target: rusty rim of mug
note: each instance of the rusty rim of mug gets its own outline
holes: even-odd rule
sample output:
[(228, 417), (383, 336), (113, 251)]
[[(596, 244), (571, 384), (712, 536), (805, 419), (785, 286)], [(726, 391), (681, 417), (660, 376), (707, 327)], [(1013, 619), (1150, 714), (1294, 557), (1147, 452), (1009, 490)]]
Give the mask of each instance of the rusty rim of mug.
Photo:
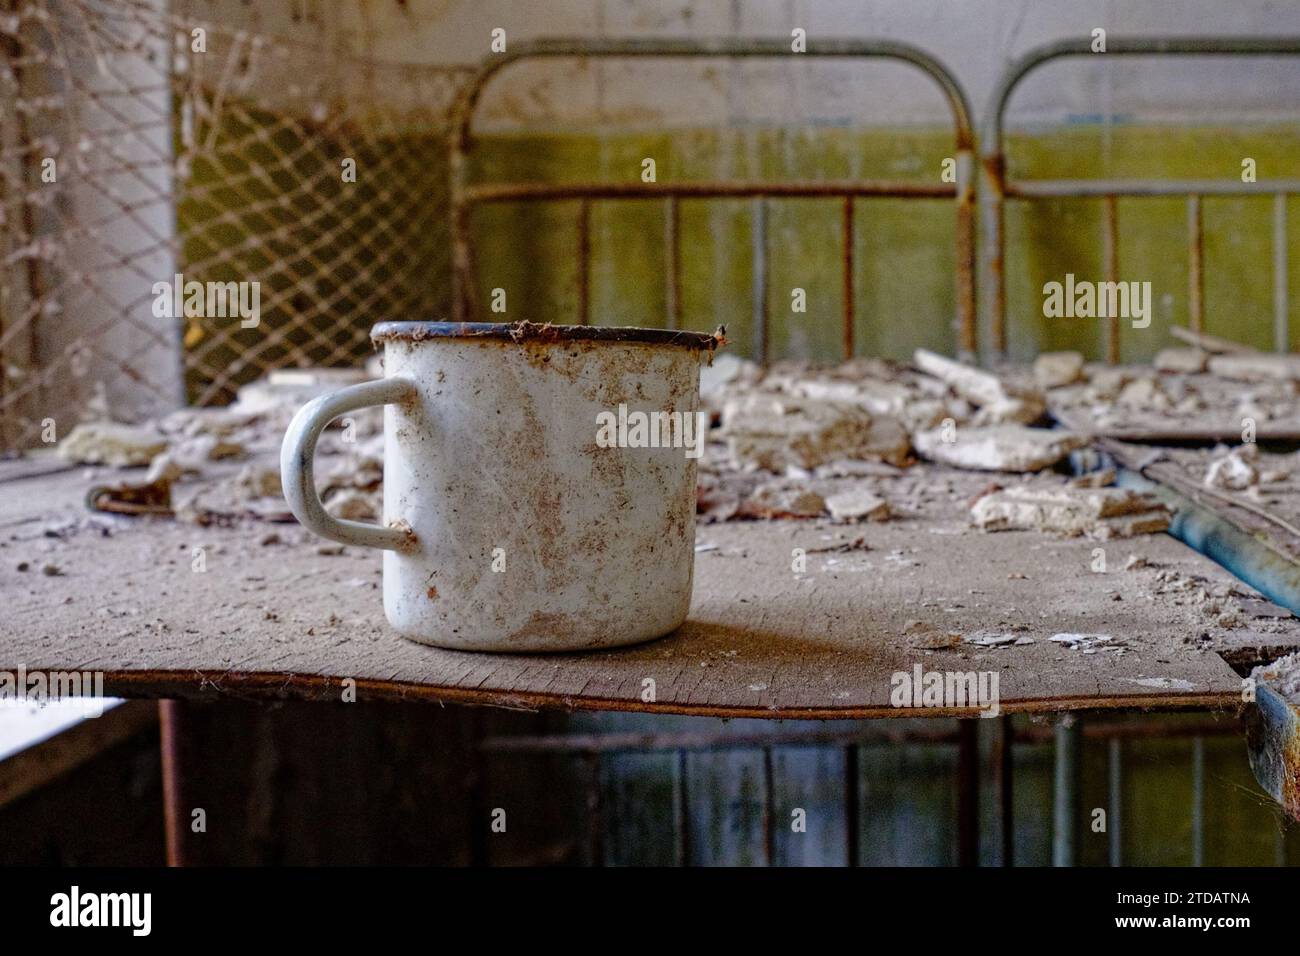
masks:
[(519, 343), (611, 342), (673, 346), (712, 351), (726, 343), (725, 330), (721, 327), (713, 333), (631, 327), (583, 326), (540, 324), (523, 321), (512, 323), (465, 323), (430, 321), (387, 321), (376, 324), (371, 330), (371, 339), (374, 344), (392, 340), (402, 340), (414, 342), (440, 338), (501, 340)]

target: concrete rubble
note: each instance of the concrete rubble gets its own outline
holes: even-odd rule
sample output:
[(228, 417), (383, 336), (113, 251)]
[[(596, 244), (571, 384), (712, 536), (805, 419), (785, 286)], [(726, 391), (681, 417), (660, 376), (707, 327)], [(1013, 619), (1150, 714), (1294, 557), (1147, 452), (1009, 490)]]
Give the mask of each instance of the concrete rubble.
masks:
[(1082, 354), (1076, 351), (1041, 353), (1035, 360), (1033, 366), (1033, 374), (1038, 385), (1045, 389), (1055, 388), (1072, 384), (1080, 380), (1083, 374), (1084, 358)]
[(964, 469), (1007, 472), (1033, 472), (1055, 465), (1075, 450), (1088, 445), (1087, 437), (1060, 430), (1035, 428), (1012, 424), (987, 426), (959, 427), (951, 430), (943, 428), (920, 432), (913, 436), (915, 447), (922, 457), (934, 462)]
[(914, 362), (921, 371), (938, 379), (950, 387), (957, 395), (979, 408), (974, 420), (976, 424), (1017, 423), (1030, 425), (1042, 418), (1046, 408), (1043, 394), (1037, 387), (1024, 383), (1015, 383), (1005, 377), (955, 361), (923, 349), (918, 349), (914, 355)]
[(731, 456), (741, 465), (777, 472), (789, 465), (812, 468), (840, 459), (875, 459), (897, 465), (905, 465), (910, 457), (911, 445), (906, 431), (898, 420), (885, 416), (874, 416), (860, 406), (836, 401), (816, 401), (778, 394), (752, 392), (727, 401), (722, 412), (722, 434), (727, 440)]
[(1261, 475), (1256, 465), (1259, 457), (1258, 447), (1252, 443), (1237, 447), (1210, 462), (1203, 479), (1205, 487), (1234, 491), (1243, 491), (1259, 484)]
[(1150, 496), (1127, 489), (1108, 487), (1097, 488), (1033, 483), (993, 491), (979, 498), (971, 507), (971, 523), (983, 531), (1038, 530), (1070, 537), (1084, 536), (1101, 540), (1164, 532), (1168, 527), (1172, 516), (1167, 508)]
[(1300, 355), (1265, 353), (1261, 352), (1211, 356), (1208, 363), (1209, 371), (1228, 379), (1253, 383), (1263, 380), (1270, 380), (1294, 382), (1300, 379)]
[(862, 487), (858, 486), (828, 496), (825, 500), (826, 507), (833, 519), (844, 522), (888, 520), (892, 513), (889, 503), (883, 498)]
[(1157, 371), (1175, 373), (1200, 373), (1207, 369), (1208, 354), (1199, 348), (1185, 347), (1171, 347), (1160, 350), (1153, 359), (1153, 366)]
[(79, 423), (57, 446), (57, 454), (66, 461), (84, 464), (101, 464), (116, 467), (137, 467), (149, 465), (155, 456), (167, 449), (167, 439), (153, 427), (132, 425), (108, 421), (96, 421)]

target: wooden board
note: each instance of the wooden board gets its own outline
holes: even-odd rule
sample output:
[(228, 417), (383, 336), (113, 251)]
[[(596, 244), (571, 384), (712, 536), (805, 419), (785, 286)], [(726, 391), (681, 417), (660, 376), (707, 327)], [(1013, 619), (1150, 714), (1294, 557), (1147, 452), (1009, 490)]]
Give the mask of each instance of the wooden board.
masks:
[[(673, 636), (636, 648), (582, 655), (512, 656), (443, 651), (408, 642), (388, 630), (380, 609), (380, 556), (374, 552), (317, 553), (317, 540), (295, 526), (248, 522), (229, 529), (182, 524), (169, 519), (87, 516), (80, 502), (88, 477), (80, 472), (5, 483), (0, 517), (0, 587), (5, 597), (5, 627), (0, 636), (0, 668), (104, 670), (108, 693), (126, 696), (210, 696), (339, 698), (344, 679), (355, 680), (360, 698), (408, 698), (529, 708), (630, 710), (732, 716), (828, 718), (960, 715), (970, 710), (891, 707), (891, 676), (920, 666), (927, 671), (997, 671), (1003, 712), (1129, 707), (1234, 707), (1240, 697), (1240, 680), (1200, 635), (1222, 636), (1197, 606), (1157, 595), (1161, 574), (1182, 576), (1208, 587), (1231, 588), (1233, 578), (1166, 535), (1107, 543), (1053, 538), (1031, 532), (977, 533), (956, 516), (916, 517), (852, 527), (813, 522), (733, 523), (699, 528), (695, 602), (689, 622)], [(1025, 646), (928, 650), (914, 645), (924, 630), (1013, 632), (1035, 640)], [(1125, 649), (1088, 654), (1049, 641), (1058, 632), (1111, 634)], [(807, 551), (806, 574), (791, 571), (795, 548)], [(1108, 555), (1108, 573), (1091, 571), (1098, 546)], [(1131, 553), (1150, 565), (1139, 571), (1119, 570)], [(829, 550), (858, 538), (870, 550)], [(647, 678), (655, 682), (655, 700), (642, 700)], [(192, 570), (199, 547), (207, 570)], [(279, 535), (281, 543), (261, 544), (268, 531)]]

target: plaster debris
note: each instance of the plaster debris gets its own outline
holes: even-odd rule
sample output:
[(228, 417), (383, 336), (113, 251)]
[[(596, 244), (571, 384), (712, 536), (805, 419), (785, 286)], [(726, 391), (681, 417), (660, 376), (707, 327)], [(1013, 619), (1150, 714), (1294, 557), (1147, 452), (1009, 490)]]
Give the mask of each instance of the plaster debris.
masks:
[(1186, 691), (1195, 690), (1197, 685), (1192, 682), (1179, 678), (1155, 677), (1147, 677), (1143, 678), (1120, 678), (1126, 682), (1150, 688), (1167, 689), (1173, 689)]
[(922, 371), (946, 383), (956, 394), (979, 407), (976, 420), (979, 424), (1015, 423), (1030, 424), (1042, 418), (1046, 408), (1044, 397), (1038, 389), (1025, 385), (1017, 384), (995, 374), (957, 362), (924, 349), (918, 349), (914, 355), (914, 362)]
[(752, 393), (727, 401), (723, 411), (723, 431), (731, 456), (741, 465), (780, 473), (789, 465), (809, 469), (839, 459), (875, 459), (902, 466), (909, 463), (911, 448), (907, 433), (896, 419), (886, 416), (874, 416), (861, 407), (838, 402), (818, 401), (767, 393)]
[(1015, 645), (1020, 641), (1021, 635), (1010, 633), (1002, 633), (987, 631), (977, 631), (962, 636), (962, 642), (969, 644), (984, 647), (999, 647)]
[(1145, 376), (1133, 379), (1121, 389), (1115, 401), (1120, 405), (1135, 409), (1161, 411), (1168, 410), (1173, 404), (1169, 396), (1154, 378)]
[(811, 490), (783, 481), (774, 481), (761, 485), (741, 503), (736, 513), (736, 517), (766, 519), (795, 518), (814, 518), (822, 516), (826, 509), (826, 503), (822, 496)]
[(1178, 325), (1170, 326), (1169, 332), (1171, 336), (1192, 346), (1213, 354), (1259, 354), (1255, 349), (1230, 340), (1199, 332)]
[(153, 427), (129, 425), (108, 421), (78, 423), (58, 446), (57, 453), (64, 460), (85, 464), (103, 464), (118, 467), (147, 466), (155, 456), (167, 449), (167, 439)]
[(1211, 462), (1206, 471), (1203, 482), (1206, 487), (1227, 490), (1242, 491), (1258, 485), (1260, 481), (1260, 473), (1255, 464), (1258, 456), (1257, 446), (1252, 443), (1240, 446), (1222, 457)]
[(721, 411), (721, 403), (728, 394), (757, 385), (763, 376), (762, 366), (730, 353), (723, 352), (714, 356), (712, 364), (700, 367), (700, 394), (703, 407), (715, 415)]
[(963, 637), (959, 632), (943, 630), (930, 623), (919, 620), (911, 620), (906, 623), (903, 630), (903, 635), (909, 647), (922, 650), (947, 650), (955, 648), (962, 643)]
[(1051, 642), (1061, 644), (1073, 649), (1080, 650), (1086, 653), (1102, 649), (1120, 648), (1120, 644), (1116, 642), (1112, 635), (1095, 633), (1057, 633), (1050, 638)]
[(1073, 384), (1081, 379), (1084, 365), (1084, 358), (1081, 353), (1074, 351), (1041, 353), (1033, 363), (1033, 376), (1040, 387), (1047, 389)]
[(1266, 684), (1274, 691), (1293, 703), (1300, 703), (1300, 652), (1296, 652), (1280, 658), (1269, 664), (1256, 667), (1251, 675), (1259, 684)]
[(1208, 354), (1199, 348), (1181, 347), (1161, 349), (1154, 357), (1153, 366), (1159, 371), (1173, 373), (1199, 373), (1204, 372), (1207, 366)]
[(183, 439), (171, 447), (171, 453), (175, 461), (183, 467), (198, 468), (205, 462), (244, 458), (248, 452), (243, 444), (227, 437), (207, 433)]
[(1076, 488), (1101, 488), (1110, 486), (1114, 484), (1117, 476), (1114, 468), (1104, 468), (1089, 472), (1070, 479), (1069, 484)]
[(915, 433), (913, 439), (917, 450), (924, 457), (934, 462), (972, 470), (1018, 472), (1031, 472), (1054, 466), (1071, 452), (1088, 444), (1087, 437), (1060, 430), (1030, 428), (1022, 425), (1004, 424), (992, 426), (961, 426), (950, 434), (943, 428)]
[(228, 485), (245, 499), (268, 497), (283, 498), (279, 466), (269, 463), (255, 462), (244, 467)]
[(323, 501), (327, 511), (334, 517), (347, 520), (374, 521), (381, 517), (382, 505), (379, 494), (353, 488), (340, 488), (328, 495)]
[(1210, 372), (1234, 380), (1254, 383), (1263, 380), (1300, 381), (1300, 355), (1268, 353), (1259, 352), (1212, 356), (1207, 364)]
[(1152, 497), (1129, 489), (1113, 488), (1081, 488), (1068, 486), (1053, 487), (1039, 486), (1022, 486), (993, 492), (978, 499), (971, 508), (971, 524), (985, 531), (1022, 530), (1041, 530), (1070, 537), (1085, 536), (1100, 540), (1163, 532), (1168, 528), (1171, 517), (1169, 510)]
[(888, 502), (865, 487), (855, 487), (826, 496), (825, 505), (834, 520), (847, 523), (865, 520), (874, 521), (883, 521), (891, 518), (892, 512)]

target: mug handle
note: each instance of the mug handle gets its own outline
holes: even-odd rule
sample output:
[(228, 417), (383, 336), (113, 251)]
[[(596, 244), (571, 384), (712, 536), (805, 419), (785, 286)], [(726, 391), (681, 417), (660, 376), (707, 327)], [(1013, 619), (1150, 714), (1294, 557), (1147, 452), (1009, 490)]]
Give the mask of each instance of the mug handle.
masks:
[(391, 527), (333, 518), (325, 509), (317, 493), (314, 478), (314, 456), (318, 437), (328, 424), (344, 413), (367, 407), (412, 401), (417, 397), (416, 385), (408, 379), (396, 377), (361, 383), (312, 400), (301, 408), (290, 423), (281, 448), (281, 477), (283, 493), (291, 511), (301, 524), (318, 535), (344, 544), (407, 552), (415, 547), (417, 540), (409, 527)]

